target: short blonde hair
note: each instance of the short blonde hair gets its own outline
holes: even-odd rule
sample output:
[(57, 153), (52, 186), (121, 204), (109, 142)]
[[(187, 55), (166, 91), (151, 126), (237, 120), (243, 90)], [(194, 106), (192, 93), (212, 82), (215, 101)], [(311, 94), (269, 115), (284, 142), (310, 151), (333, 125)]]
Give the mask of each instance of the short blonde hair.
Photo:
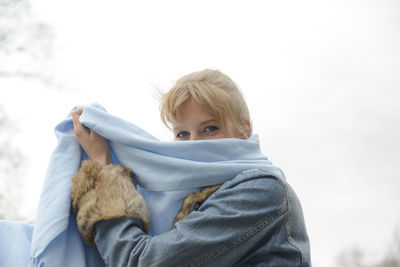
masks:
[(170, 90), (162, 96), (160, 104), (160, 113), (162, 122), (169, 128), (172, 128), (170, 124), (174, 125), (179, 125), (176, 114), (178, 109), (183, 103), (191, 98), (197, 103), (201, 105), (205, 111), (212, 115), (225, 130), (227, 119), (230, 119), (233, 125), (239, 132), (247, 137), (250, 135), (250, 130), (245, 122), (250, 120), (248, 108), (241, 92), (237, 85), (225, 74), (217, 70), (206, 69), (202, 71), (191, 73), (180, 78)]

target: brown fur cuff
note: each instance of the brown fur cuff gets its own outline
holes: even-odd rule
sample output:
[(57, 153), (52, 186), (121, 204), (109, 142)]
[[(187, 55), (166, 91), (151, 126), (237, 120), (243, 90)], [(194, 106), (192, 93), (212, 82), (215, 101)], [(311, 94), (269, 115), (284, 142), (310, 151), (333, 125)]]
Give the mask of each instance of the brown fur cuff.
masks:
[(108, 220), (123, 217), (127, 217), (135, 219), (141, 219), (144, 231), (148, 233), (150, 219), (150, 215), (143, 198), (139, 192), (137, 192), (136, 187), (133, 181), (133, 173), (129, 168), (118, 165), (111, 165), (102, 166), (96, 162), (92, 161), (84, 161), (80, 170), (72, 179), (73, 184), (71, 197), (73, 211), (75, 215), (79, 230), (86, 243), (90, 244), (94, 244), (94, 225), (101, 220)]

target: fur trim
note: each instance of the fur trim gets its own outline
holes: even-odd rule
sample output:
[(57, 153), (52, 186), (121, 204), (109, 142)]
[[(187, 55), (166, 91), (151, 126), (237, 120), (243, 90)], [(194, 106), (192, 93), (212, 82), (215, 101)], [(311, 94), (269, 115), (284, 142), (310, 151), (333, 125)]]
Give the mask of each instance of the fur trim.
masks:
[(79, 230), (86, 243), (90, 244), (94, 244), (94, 226), (98, 221), (107, 220), (123, 217), (127, 217), (135, 219), (141, 219), (144, 231), (148, 233), (150, 220), (150, 215), (143, 198), (140, 193), (136, 190), (136, 186), (133, 180), (133, 173), (129, 168), (118, 165), (111, 165), (102, 166), (96, 162), (92, 161), (84, 161), (80, 170), (72, 179), (73, 186), (71, 195), (73, 211), (75, 215)]
[(197, 210), (200, 206), (209, 196), (215, 192), (220, 188), (222, 184), (218, 184), (220, 185), (216, 185), (208, 187), (202, 190), (198, 190), (189, 194), (185, 199), (184, 201), (181, 209), (177, 216), (174, 219), (172, 228), (174, 227), (175, 223), (181, 220), (182, 220), (189, 215), (192, 211)]

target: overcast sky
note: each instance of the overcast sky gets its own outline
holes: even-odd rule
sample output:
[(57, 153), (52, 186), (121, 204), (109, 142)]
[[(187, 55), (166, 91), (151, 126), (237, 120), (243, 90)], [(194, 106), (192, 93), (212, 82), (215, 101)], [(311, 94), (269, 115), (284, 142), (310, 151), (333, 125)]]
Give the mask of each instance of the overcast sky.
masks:
[(182, 75), (207, 68), (220, 69), (236, 81), (246, 97), (251, 113), (255, 133), (259, 134), (264, 153), (276, 165), (282, 168), (302, 203), (311, 243), (313, 264), (318, 267), (331, 266), (340, 251), (356, 246), (366, 250), (371, 258), (377, 257), (389, 243), (395, 227), (400, 224), (400, 163), (400, 2), (394, 1), (203, 1), (85, 1), (31, 0), (32, 15), (51, 27), (54, 41), (49, 63), (43, 67), (63, 89), (55, 89), (36, 81), (17, 78), (0, 78), (0, 103), (18, 124), (20, 131), (13, 141), (23, 148), (27, 158), (26, 172), (22, 187), (26, 195), (22, 208), (26, 218), (34, 218), (49, 157), (56, 144), (53, 128), (76, 105), (94, 102), (100, 103), (113, 114), (135, 123), (165, 141), (173, 137), (160, 122), (157, 101), (154, 97), (157, 88), (165, 90)]

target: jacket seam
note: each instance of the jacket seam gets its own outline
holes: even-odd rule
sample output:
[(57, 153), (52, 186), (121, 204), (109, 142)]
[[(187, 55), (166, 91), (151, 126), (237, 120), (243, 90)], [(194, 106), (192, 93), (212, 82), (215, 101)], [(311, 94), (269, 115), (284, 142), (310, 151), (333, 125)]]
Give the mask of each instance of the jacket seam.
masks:
[(267, 218), (261, 220), (252, 227), (246, 232), (244, 233), (236, 239), (212, 251), (205, 255), (200, 257), (183, 266), (193, 267), (191, 266), (198, 266), (207, 262), (218, 256), (223, 254), (233, 248), (241, 244), (253, 236), (264, 228), (287, 211), (288, 209), (287, 203), (283, 203), (280, 208)]
[(286, 203), (287, 201), (288, 212), (287, 216), (285, 216), (284, 224), (286, 235), (287, 240), (289, 244), (296, 248), (298, 252), (300, 255), (300, 259), (301, 261), (300, 266), (304, 266), (305, 261), (304, 254), (301, 249), (297, 245), (294, 241), (290, 234), (291, 232), (290, 226), (288, 223), (288, 219), (291, 207), (290, 204), (288, 197), (287, 191), (282, 181), (281, 181), (283, 189), (284, 189), (285, 193)]
[(285, 224), (287, 220), (287, 216), (285, 216), (284, 223), (280, 228), (279, 232), (276, 239), (274, 243), (274, 248), (277, 248), (278, 246), (279, 241), (279, 237), (282, 235), (280, 234), (284, 235), (284, 233), (281, 233), (285, 230), (284, 229), (286, 230)]

